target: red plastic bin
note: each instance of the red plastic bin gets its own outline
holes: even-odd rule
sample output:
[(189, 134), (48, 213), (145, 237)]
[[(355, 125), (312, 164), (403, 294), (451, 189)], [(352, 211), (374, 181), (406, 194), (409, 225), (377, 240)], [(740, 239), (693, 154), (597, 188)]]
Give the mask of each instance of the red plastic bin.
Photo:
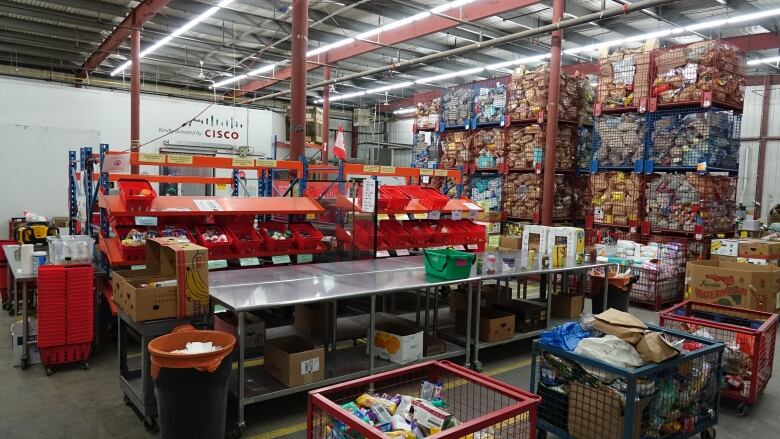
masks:
[(379, 223), (379, 231), (384, 235), (386, 244), (388, 249), (405, 249), (412, 246), (412, 234), (405, 228), (404, 228), (401, 222), (394, 220), (381, 220)]
[(385, 439), (390, 437), (369, 425), (340, 406), (345, 404), (370, 391), (377, 394), (420, 396), (420, 387), (423, 380), (443, 384), (442, 398), (447, 404), (446, 410), (460, 422), (458, 426), (441, 431), (433, 436), (438, 439), (451, 439), (469, 437), (480, 431), (492, 431), (491, 437), (506, 439), (536, 439), (537, 408), (541, 398), (526, 391), (446, 361), (436, 362), (427, 362), (311, 391), (309, 395), (307, 414), (307, 439), (316, 439), (332, 437), (362, 437), (368, 439)]
[(264, 240), (258, 231), (253, 227), (251, 219), (247, 222), (234, 222), (225, 226), (228, 234), (232, 240), (231, 250), (238, 255), (249, 257), (255, 255), (260, 249)]
[(486, 241), (486, 227), (482, 225), (477, 224), (470, 220), (458, 220), (457, 223), (458, 226), (466, 231), (466, 243), (482, 243)]
[(117, 225), (113, 227), (118, 240), (122, 258), (127, 261), (141, 261), (145, 259), (146, 252), (146, 248), (145, 244), (137, 246), (128, 246), (123, 244), (122, 241), (128, 234), (133, 229), (143, 233), (148, 233), (148, 229), (146, 227), (140, 226)]
[(411, 244), (416, 247), (420, 248), (428, 246), (433, 242), (434, 234), (425, 223), (415, 220), (401, 221), (402, 226), (408, 231), (411, 236)]
[[(726, 377), (726, 386), (721, 389), (721, 395), (725, 398), (740, 402), (738, 408), (739, 414), (745, 414), (749, 406), (755, 403), (764, 391), (772, 374), (778, 319), (777, 314), (693, 301), (685, 301), (660, 312), (660, 326), (686, 332), (706, 332), (714, 339), (724, 342), (728, 348), (723, 357), (723, 371)], [(741, 387), (729, 383), (729, 375), (734, 375), (742, 371), (749, 379), (742, 380)]]
[(78, 362), (84, 362), (88, 360), (90, 355), (91, 342), (80, 343), (51, 347), (40, 347), (40, 353), (41, 361), (44, 366), (50, 366)]
[(442, 227), (447, 229), (449, 237), (450, 242), (447, 244), (452, 245), (461, 244), (465, 244), (467, 241), (468, 232), (462, 227), (458, 223), (458, 221), (450, 219), (440, 219), (439, 223)]
[(268, 221), (258, 223), (259, 232), (263, 239), (263, 245), (267, 251), (274, 252), (284, 252), (289, 250), (293, 244), (294, 238), (279, 240), (274, 240), (266, 230), (279, 232), (283, 234), (289, 229), (286, 223), (275, 221)]
[[(374, 227), (372, 222), (368, 221), (356, 221), (354, 224), (354, 241), (357, 247), (362, 250), (372, 250), (374, 244), (373, 231)], [(385, 235), (379, 228), (377, 231), (377, 249), (383, 249), (387, 248), (385, 241)]]
[(460, 244), (454, 240), (454, 235), (450, 232), (450, 228), (444, 226), (440, 220), (422, 220), (418, 221), (432, 234), (431, 240), (431, 244), (436, 245), (449, 245)]
[(410, 200), (409, 196), (396, 186), (380, 186), (379, 189), (378, 206), (380, 210), (401, 210), (405, 209)]
[[(157, 194), (148, 181), (144, 180), (123, 179), (118, 181), (120, 195), (120, 199), (125, 207), (129, 211), (148, 211)], [(141, 194), (146, 191), (148, 193)]]
[(440, 211), (444, 209), (449, 201), (449, 197), (432, 188), (412, 185), (407, 185), (405, 186), (397, 186), (398, 189), (410, 194), (411, 199), (419, 200), (417, 201), (426, 208), (433, 211)]
[[(209, 252), (209, 257), (216, 256), (221, 256), (228, 255), (233, 244), (233, 239), (223, 226), (219, 225), (203, 225), (195, 227), (195, 238), (197, 243), (202, 246), (207, 248)], [(221, 235), (224, 234), (227, 241), (217, 242), (206, 241), (203, 237), (203, 234), (210, 231), (216, 232)]]
[(310, 223), (303, 222), (301, 223), (293, 223), (289, 224), (289, 229), (292, 233), (294, 238), (294, 246), (299, 249), (308, 250), (316, 249), (320, 244), (323, 237), (322, 233), (320, 232)]

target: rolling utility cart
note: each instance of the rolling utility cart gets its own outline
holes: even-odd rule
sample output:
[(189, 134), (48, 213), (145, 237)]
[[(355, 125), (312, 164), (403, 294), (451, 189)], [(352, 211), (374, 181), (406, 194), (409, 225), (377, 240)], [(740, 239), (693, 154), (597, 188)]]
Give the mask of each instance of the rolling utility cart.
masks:
[(382, 439), (389, 437), (343, 409), (341, 405), (353, 401), (364, 393), (396, 395), (421, 396), (421, 383), (425, 380), (442, 384), (442, 399), (447, 405), (445, 410), (458, 420), (458, 426), (438, 432), (435, 437), (442, 439), (472, 437), (492, 437), (506, 439), (534, 439), (536, 434), (536, 413), (540, 398), (528, 392), (446, 361), (423, 363), (316, 390), (310, 392), (307, 411), (307, 439), (334, 437), (358, 437)]
[(717, 341), (655, 326), (648, 325), (649, 330), (661, 332), (671, 344), (680, 343), (684, 353), (668, 360), (631, 369), (622, 368), (534, 340), (532, 353), (531, 390), (542, 397), (538, 412), (539, 438), (546, 438), (548, 432), (560, 438), (593, 439), (636, 439), (648, 437), (663, 438), (687, 438), (700, 434), (702, 439), (715, 438), (714, 426), (718, 423), (721, 367), (724, 345)]
[(660, 313), (660, 325), (669, 328), (719, 340), (725, 343), (723, 371), (725, 383), (721, 391), (722, 397), (738, 401), (737, 412), (743, 417), (762, 394), (772, 374), (778, 321), (778, 315), (776, 314), (692, 301), (685, 301)]

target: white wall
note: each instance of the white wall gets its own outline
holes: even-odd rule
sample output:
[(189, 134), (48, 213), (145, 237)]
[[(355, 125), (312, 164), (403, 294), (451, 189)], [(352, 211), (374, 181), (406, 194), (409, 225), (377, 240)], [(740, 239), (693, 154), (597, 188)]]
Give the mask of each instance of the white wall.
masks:
[[(756, 209), (756, 214), (765, 220), (768, 213), (774, 205), (780, 203), (780, 141), (769, 140), (766, 147), (766, 159), (763, 164), (764, 172), (763, 202), (760, 212)], [(759, 141), (742, 141), (741, 148), (740, 173), (738, 195), (738, 200), (750, 208), (754, 207), (756, 184)], [(760, 136), (760, 129), (764, 86), (747, 86), (745, 93), (745, 101), (741, 137), (756, 138)], [(780, 137), (780, 90), (779, 86), (773, 86), (770, 91), (770, 103), (767, 117), (769, 118), (768, 137)]]
[[(49, 216), (67, 216), (67, 151), (90, 145), (96, 152), (100, 143), (108, 143), (111, 150), (123, 151), (129, 148), (130, 125), (129, 114), (129, 94), (125, 92), (82, 88), (40, 81), (0, 78), (0, 188), (9, 192), (2, 196), (0, 207), (0, 224), (4, 224), (9, 216), (19, 216), (24, 209), (36, 209)], [(192, 143), (217, 145), (250, 146), (256, 154), (272, 155), (272, 138), (275, 133), (282, 139), (286, 137), (284, 116), (270, 111), (215, 105), (204, 102), (154, 96), (141, 95), (141, 144), (149, 142), (199, 115), (197, 120), (177, 132), (143, 147), (143, 151), (155, 153), (165, 140), (181, 144)], [(238, 139), (215, 139), (212, 134), (214, 129), (235, 132)]]

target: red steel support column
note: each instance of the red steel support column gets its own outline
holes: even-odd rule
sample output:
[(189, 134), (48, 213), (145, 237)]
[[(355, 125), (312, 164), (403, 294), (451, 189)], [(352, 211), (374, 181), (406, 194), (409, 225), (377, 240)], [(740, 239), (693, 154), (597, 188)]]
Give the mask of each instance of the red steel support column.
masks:
[(759, 147), (757, 163), (757, 173), (755, 191), (755, 201), (758, 208), (758, 212), (753, 214), (760, 218), (763, 216), (763, 208), (762, 204), (763, 200), (764, 182), (765, 167), (767, 148), (769, 118), (768, 114), (772, 89), (770, 75), (764, 75), (762, 106), (759, 139)]
[[(330, 92), (330, 85), (323, 87), (323, 92), (322, 96), (323, 102), (323, 110), (322, 114), (323, 118), (322, 139), (324, 148), (322, 154), (322, 158), (323, 164), (328, 164), (328, 156), (330, 147), (329, 144), (329, 116), (330, 104), (329, 100)], [(330, 67), (326, 65), (323, 69), (323, 81), (327, 81), (330, 80)]]
[[(131, 98), (130, 121), (130, 144), (131, 152), (138, 152), (140, 143), (140, 28), (137, 28), (132, 31), (131, 38), (131, 60), (132, 58), (131, 73), (130, 98)], [(131, 167), (131, 173), (138, 174), (138, 166)]]
[[(559, 93), (560, 84), (561, 62), (562, 30), (552, 32), (551, 46), (549, 98), (545, 118), (547, 124), (546, 131), (546, 142), (543, 175), (542, 210), (542, 225), (548, 226), (552, 224), (553, 216), (555, 173), (555, 166), (556, 162), (555, 151), (557, 141)], [(563, 13), (563, 0), (553, 0), (552, 21), (556, 23), (562, 20)]]
[(291, 107), (290, 160), (298, 160), (305, 152), (305, 128), (306, 122), (305, 117), (307, 98), (306, 100), (307, 76), (307, 60), (306, 53), (308, 49), (308, 0), (292, 0), (292, 26), (291, 79)]

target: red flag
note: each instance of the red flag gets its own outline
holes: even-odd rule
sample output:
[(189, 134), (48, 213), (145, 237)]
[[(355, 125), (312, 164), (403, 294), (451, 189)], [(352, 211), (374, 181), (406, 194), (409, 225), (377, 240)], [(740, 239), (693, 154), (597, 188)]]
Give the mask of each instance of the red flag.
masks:
[(346, 152), (344, 142), (344, 137), (343, 126), (341, 123), (340, 125), (335, 139), (333, 151), (334, 156), (343, 160), (346, 160)]

